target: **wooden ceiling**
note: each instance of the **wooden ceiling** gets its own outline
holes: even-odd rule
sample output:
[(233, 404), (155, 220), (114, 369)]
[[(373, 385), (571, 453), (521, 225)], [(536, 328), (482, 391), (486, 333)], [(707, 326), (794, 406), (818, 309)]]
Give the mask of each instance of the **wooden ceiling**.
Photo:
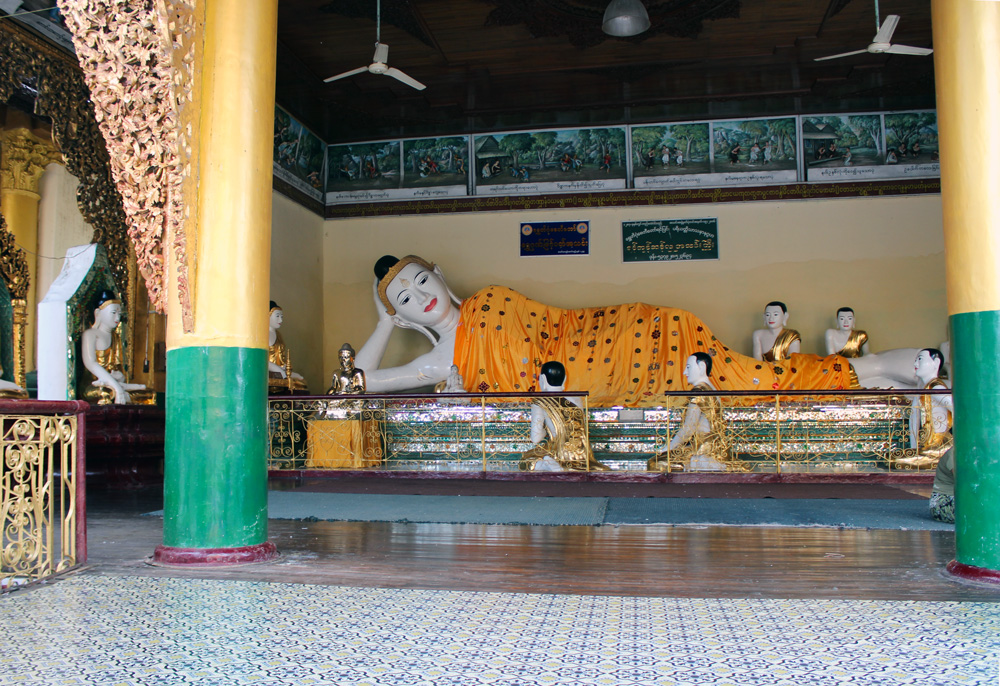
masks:
[[(390, 46), (389, 63), (427, 85), (419, 92), (387, 76), (364, 73), (326, 85), (326, 77), (369, 64), (374, 50), (376, 0), (279, 0), (277, 102), (331, 143), (558, 126), (567, 127), (799, 113), (849, 112), (934, 107), (933, 57), (869, 54), (815, 63), (816, 57), (866, 48), (876, 32), (874, 0), (645, 0), (653, 26), (645, 34), (625, 40), (604, 35), (599, 27), (608, 0), (382, 0), (381, 40)], [(930, 6), (928, 0), (883, 0), (878, 8), (882, 18), (892, 13), (902, 16), (892, 42), (932, 48)]]

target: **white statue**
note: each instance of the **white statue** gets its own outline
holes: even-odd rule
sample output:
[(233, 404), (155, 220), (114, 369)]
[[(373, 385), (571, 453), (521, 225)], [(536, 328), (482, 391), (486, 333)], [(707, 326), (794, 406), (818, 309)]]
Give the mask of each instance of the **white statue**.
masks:
[(763, 317), (766, 328), (755, 330), (752, 335), (753, 347), (753, 357), (758, 360), (765, 360), (771, 362), (788, 359), (791, 354), (799, 353), (801, 349), (801, 338), (798, 331), (785, 328), (789, 317), (786, 305), (779, 301), (771, 301), (765, 308)]
[(837, 327), (831, 329), (827, 329), (825, 335), (826, 351), (828, 355), (837, 354), (847, 358), (859, 358), (870, 353), (867, 332), (855, 329), (855, 314), (853, 309), (848, 307), (841, 307), (836, 314)]
[[(930, 467), (935, 465), (951, 446), (953, 442), (951, 431), (953, 410), (952, 395), (937, 395), (913, 396), (910, 418), (910, 447), (916, 454), (895, 460), (899, 463), (915, 467)], [(913, 365), (915, 375), (921, 387), (928, 390), (950, 388), (941, 377), (945, 358), (939, 349), (927, 348), (918, 352)]]
[(155, 392), (141, 384), (128, 383), (124, 373), (123, 351), (119, 330), (121, 318), (121, 302), (105, 291), (99, 298), (94, 313), (94, 325), (81, 333), (81, 358), (86, 369), (91, 373), (93, 380), (81, 388), (83, 398), (97, 404), (155, 404)]
[(308, 392), (307, 385), (301, 375), (291, 370), (290, 354), (278, 329), (283, 325), (283, 311), (274, 301), (270, 301), (269, 321), (268, 378), (268, 389), (269, 395), (298, 392), (303, 393)]

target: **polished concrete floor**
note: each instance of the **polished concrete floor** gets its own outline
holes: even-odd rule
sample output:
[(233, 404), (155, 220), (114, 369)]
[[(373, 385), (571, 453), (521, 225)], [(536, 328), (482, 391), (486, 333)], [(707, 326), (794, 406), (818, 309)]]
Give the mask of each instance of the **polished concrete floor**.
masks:
[(942, 571), (954, 552), (954, 533), (947, 531), (847, 530), (799, 527), (519, 526), (348, 522), (270, 521), (270, 538), (282, 554), (276, 562), (235, 568), (181, 569), (151, 566), (147, 559), (162, 535), (162, 519), (141, 515), (159, 507), (157, 493), (91, 497), (88, 565), (60, 580), (15, 592), (0, 599), (0, 684), (693, 684), (997, 684), (1000, 655), (1000, 588), (956, 582)]

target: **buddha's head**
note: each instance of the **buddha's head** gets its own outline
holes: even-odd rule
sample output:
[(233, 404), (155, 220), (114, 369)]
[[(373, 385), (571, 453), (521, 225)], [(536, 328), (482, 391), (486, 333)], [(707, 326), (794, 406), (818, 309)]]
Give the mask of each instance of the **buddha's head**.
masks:
[(121, 320), (121, 302), (111, 291), (103, 291), (98, 295), (94, 312), (94, 326), (104, 328), (109, 330), (115, 328)]
[(941, 370), (944, 360), (944, 355), (939, 349), (933, 348), (926, 348), (919, 351), (914, 363), (914, 368), (917, 378), (925, 382), (941, 376)]
[(338, 353), (342, 369), (349, 372), (354, 370), (355, 364), (355, 351), (349, 343), (345, 343), (340, 349)]
[(702, 352), (696, 352), (688, 357), (684, 371), (685, 377), (690, 385), (694, 386), (710, 377), (713, 361), (709, 354)]
[(448, 288), (438, 267), (417, 256), (410, 255), (400, 259), (386, 254), (376, 262), (374, 270), (378, 283), (377, 288), (379, 297), (389, 314), (395, 318), (398, 324), (432, 328), (448, 320), (455, 313), (457, 300)]
[(855, 314), (852, 308), (848, 307), (842, 307), (836, 312), (837, 327), (839, 330), (847, 332), (853, 330), (855, 322)]
[(566, 371), (564, 365), (557, 361), (550, 361), (543, 364), (540, 370), (539, 377), (539, 390), (545, 392), (563, 390), (566, 382)]
[(763, 316), (765, 325), (768, 329), (775, 330), (783, 328), (787, 324), (788, 316), (787, 306), (782, 301), (772, 301), (766, 305)]
[(278, 306), (276, 302), (272, 300), (270, 303), (269, 328), (277, 330), (276, 329), (280, 328), (283, 322), (283, 310)]

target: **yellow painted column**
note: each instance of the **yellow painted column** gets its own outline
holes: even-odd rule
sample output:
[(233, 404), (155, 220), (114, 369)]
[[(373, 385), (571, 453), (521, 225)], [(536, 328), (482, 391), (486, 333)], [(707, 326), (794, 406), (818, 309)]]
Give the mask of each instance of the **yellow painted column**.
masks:
[(38, 191), (39, 181), (47, 165), (53, 162), (62, 162), (62, 155), (54, 147), (51, 141), (43, 139), (24, 127), (4, 129), (0, 137), (0, 211), (5, 217), (8, 229), (14, 236), (18, 245), (26, 251), (30, 282), (27, 294), (25, 338), (26, 366), (28, 370), (35, 368), (36, 286), (38, 239), (38, 209), (40, 198)]
[(956, 559), (949, 564), (949, 570), (961, 576), (1000, 583), (1000, 157), (989, 152), (1000, 128), (1000, 2), (977, 0), (932, 0), (932, 12), (946, 268), (951, 335), (956, 463)]
[(158, 561), (177, 564), (232, 563), (266, 560), (277, 552), (267, 539), (267, 367), (273, 126), (277, 20), (277, 0), (212, 0), (206, 3), (201, 59), (196, 60), (200, 86), (192, 106), (198, 114), (194, 137), (194, 195), (184, 199), (193, 216), (187, 236), (194, 328), (185, 332), (178, 295), (181, 286), (180, 273), (171, 253), (168, 260), (167, 379), (166, 407), (167, 413), (164, 506), (164, 542), (154, 554)]

